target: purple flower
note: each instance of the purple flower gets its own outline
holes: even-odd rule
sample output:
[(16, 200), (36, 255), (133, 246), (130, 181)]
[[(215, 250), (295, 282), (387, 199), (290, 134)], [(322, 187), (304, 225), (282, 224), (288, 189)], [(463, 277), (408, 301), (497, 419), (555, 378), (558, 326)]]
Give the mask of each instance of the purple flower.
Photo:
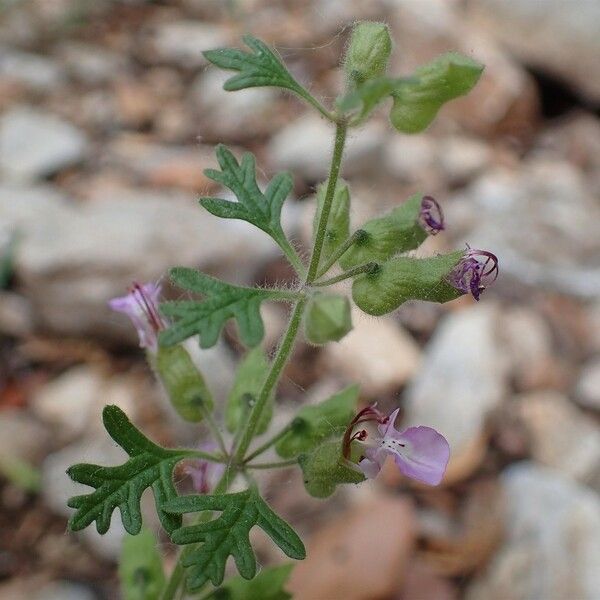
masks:
[(158, 346), (157, 333), (165, 327), (165, 323), (159, 313), (157, 307), (161, 289), (160, 285), (153, 283), (138, 284), (134, 282), (127, 295), (110, 300), (108, 304), (111, 309), (125, 314), (129, 317), (138, 333), (140, 346), (156, 353)]
[[(202, 459), (198, 459), (189, 462), (183, 466), (183, 472), (191, 478), (193, 489), (200, 494), (207, 494), (211, 492), (224, 472), (225, 468), (225, 464), (212, 462)], [(202, 450), (208, 452), (213, 452), (218, 449), (217, 445), (212, 443), (206, 443), (201, 445)]]
[(459, 291), (463, 293), (471, 293), (474, 299), (478, 301), (481, 293), (495, 281), (498, 275), (498, 258), (492, 253), (484, 250), (472, 249), (467, 246), (467, 250), (460, 261), (448, 275), (447, 279), (450, 284)]
[[(443, 478), (450, 456), (450, 448), (446, 439), (433, 428), (423, 426), (411, 427), (401, 432), (395, 429), (394, 422), (400, 409), (396, 409), (388, 418), (372, 408), (361, 412), (350, 424), (344, 437), (343, 454), (348, 459), (350, 455), (350, 445), (353, 440), (363, 442), (370, 437), (365, 429), (352, 434), (352, 431), (356, 424), (369, 420), (378, 422), (378, 435), (366, 443), (365, 453), (356, 466), (367, 478), (373, 478), (379, 473), (388, 455), (393, 456), (396, 465), (404, 475), (430, 485), (438, 485)], [(365, 415), (365, 411), (374, 411)]]
[(437, 201), (432, 196), (423, 196), (419, 216), (419, 221), (422, 228), (430, 235), (435, 235), (444, 229), (444, 216), (441, 208)]

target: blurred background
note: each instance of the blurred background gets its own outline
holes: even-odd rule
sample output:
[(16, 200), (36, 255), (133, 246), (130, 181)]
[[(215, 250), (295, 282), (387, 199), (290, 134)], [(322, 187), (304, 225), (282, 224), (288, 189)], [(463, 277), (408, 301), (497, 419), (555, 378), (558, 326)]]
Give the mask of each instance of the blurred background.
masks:
[[(326, 177), (332, 129), (297, 100), (270, 88), (227, 93), (220, 88), (227, 75), (206, 66), (201, 50), (239, 43), (246, 31), (276, 46), (295, 76), (327, 103), (342, 89), (339, 61), (353, 19), (388, 21), (397, 44), (390, 71), (402, 75), (443, 51), (458, 50), (487, 64), (480, 83), (468, 97), (448, 104), (428, 132), (412, 138), (392, 132), (384, 109), (349, 140), (343, 175), (351, 183), (354, 225), (420, 191), (434, 196), (445, 209), (447, 230), (418, 250), (422, 255), (470, 245), (494, 251), (500, 259), (501, 277), (478, 304), (467, 298), (442, 306), (414, 302), (379, 320), (355, 313), (354, 331), (339, 343), (320, 349), (300, 344), (280, 388), (277, 423), (285, 423), (302, 402), (320, 400), (352, 381), (361, 383), (361, 402), (403, 407), (405, 421), (433, 425), (448, 437), (454, 454), (444, 484), (435, 490), (415, 486), (392, 470), (360, 487), (347, 486), (324, 503), (307, 496), (296, 470), (265, 475), (262, 484), (271, 503), (303, 534), (310, 557), (296, 568), (289, 588), (304, 600), (598, 600), (600, 596), (600, 233), (600, 2), (588, 0), (0, 0), (0, 599), (86, 600), (119, 598), (116, 565), (123, 533), (119, 518), (103, 538), (90, 529), (66, 536), (67, 497), (79, 492), (63, 472), (76, 461), (116, 464), (122, 456), (101, 427), (100, 412), (105, 403), (119, 404), (154, 440), (173, 445), (198, 443), (204, 434), (177, 421), (153, 380), (129, 323), (107, 309), (107, 299), (123, 294), (132, 281), (162, 280), (169, 265), (193, 266), (232, 281), (261, 284), (291, 280), (290, 271), (270, 239), (243, 222), (218, 220), (199, 208), (195, 198), (218, 191), (202, 170), (214, 166), (213, 145), (218, 142), (255, 152), (265, 178), (284, 168), (295, 174), (295, 198), (286, 205), (285, 226), (300, 249), (310, 241), (314, 186)], [(241, 349), (232, 328), (218, 345), (195, 356), (217, 398), (226, 398)], [(272, 347), (286, 320), (283, 306), (264, 306), (267, 346)], [(270, 543), (255, 537), (261, 565), (283, 560)], [(162, 539), (169, 566), (173, 549)], [(155, 520), (149, 499), (147, 522)]]

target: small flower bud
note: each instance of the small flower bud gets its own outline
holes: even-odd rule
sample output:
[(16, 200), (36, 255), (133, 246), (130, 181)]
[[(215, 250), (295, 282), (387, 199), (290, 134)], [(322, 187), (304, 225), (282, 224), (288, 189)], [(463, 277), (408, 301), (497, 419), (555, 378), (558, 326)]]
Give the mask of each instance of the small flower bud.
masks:
[(387, 64), (392, 48), (392, 42), (387, 25), (381, 23), (364, 21), (356, 23), (353, 29), (345, 61), (345, 71), (350, 82), (359, 85), (368, 80), (383, 76), (386, 72)]
[(389, 116), (393, 125), (398, 131), (409, 134), (421, 132), (429, 126), (444, 103), (468, 93), (477, 82), (483, 70), (483, 65), (465, 56), (455, 53), (448, 53), (439, 57), (430, 63), (418, 69), (414, 75), (415, 82), (408, 82), (393, 93), (393, 106)]
[(345, 297), (340, 295), (327, 293), (317, 293), (310, 299), (304, 323), (306, 339), (311, 343), (321, 345), (331, 341), (340, 341), (352, 328), (350, 301)]
[(428, 234), (432, 235), (437, 233), (444, 228), (443, 214), (439, 205), (432, 197), (415, 194), (403, 204), (384, 216), (367, 222), (360, 228), (366, 232), (341, 258), (340, 263), (345, 270), (369, 262), (383, 262), (395, 255), (415, 249), (425, 240)]

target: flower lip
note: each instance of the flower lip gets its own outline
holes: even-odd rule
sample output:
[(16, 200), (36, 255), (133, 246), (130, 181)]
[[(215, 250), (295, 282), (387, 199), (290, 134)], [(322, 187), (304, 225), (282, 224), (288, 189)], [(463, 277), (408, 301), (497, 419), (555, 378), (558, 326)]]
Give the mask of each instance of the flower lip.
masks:
[(494, 254), (488, 251), (470, 248), (467, 244), (467, 249), (463, 257), (447, 276), (447, 280), (454, 288), (463, 293), (471, 293), (474, 299), (478, 301), (482, 292), (496, 280), (499, 272), (498, 259)]
[(431, 196), (423, 196), (419, 216), (419, 221), (422, 228), (430, 235), (435, 235), (444, 230), (445, 229), (443, 212), (438, 202)]

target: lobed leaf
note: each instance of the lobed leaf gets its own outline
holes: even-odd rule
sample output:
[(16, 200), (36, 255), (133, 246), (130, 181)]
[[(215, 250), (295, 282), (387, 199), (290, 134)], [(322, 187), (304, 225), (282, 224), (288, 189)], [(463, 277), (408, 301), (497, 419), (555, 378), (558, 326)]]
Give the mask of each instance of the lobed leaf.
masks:
[(256, 346), (262, 339), (264, 334), (264, 327), (260, 311), (260, 303), (269, 298), (274, 299), (278, 296), (268, 290), (230, 285), (193, 269), (178, 267), (170, 271), (173, 282), (180, 287), (203, 294), (207, 297), (202, 301), (174, 301), (161, 304), (161, 312), (174, 320), (170, 327), (159, 334), (160, 345), (173, 346), (195, 335), (200, 335), (200, 347), (207, 348), (214, 346), (227, 320), (231, 318), (236, 319), (241, 340), (250, 347)]
[(209, 579), (215, 587), (222, 583), (228, 557), (233, 556), (237, 568), (242, 578), (251, 579), (256, 575), (256, 559), (249, 540), (249, 532), (255, 526), (262, 528), (289, 558), (304, 559), (306, 554), (302, 541), (289, 525), (271, 510), (254, 487), (242, 492), (222, 495), (193, 495), (180, 497), (169, 502), (164, 508), (175, 515), (207, 511), (220, 511), (221, 515), (216, 519), (206, 522), (182, 527), (172, 532), (171, 537), (174, 543), (182, 545), (195, 544), (184, 555), (183, 564), (187, 569), (186, 577), (190, 591), (199, 590)]
[(250, 35), (245, 35), (242, 39), (251, 52), (230, 48), (216, 49), (203, 52), (204, 57), (210, 62), (216, 66), (226, 70), (238, 71), (238, 74), (228, 79), (223, 86), (226, 91), (234, 91), (254, 87), (278, 87), (290, 90), (300, 95), (304, 95), (304, 89), (292, 76), (277, 55), (262, 41)]
[(177, 496), (172, 477), (172, 471), (177, 462), (190, 454), (184, 450), (168, 450), (156, 445), (144, 436), (129, 420), (123, 411), (115, 405), (105, 406), (103, 413), (104, 425), (111, 438), (130, 456), (129, 460), (122, 465), (114, 467), (101, 466), (92, 464), (76, 464), (68, 469), (67, 473), (73, 481), (96, 488), (94, 492), (69, 498), (67, 505), (78, 510), (69, 520), (69, 530), (76, 531), (83, 529), (96, 520), (96, 530), (102, 535), (108, 531), (114, 509), (119, 508), (123, 524), (128, 533), (135, 535), (140, 532), (142, 524), (140, 504), (142, 494), (147, 488), (152, 487), (157, 511), (163, 527), (168, 531), (172, 531), (181, 525), (181, 517), (163, 511), (163, 504)]

